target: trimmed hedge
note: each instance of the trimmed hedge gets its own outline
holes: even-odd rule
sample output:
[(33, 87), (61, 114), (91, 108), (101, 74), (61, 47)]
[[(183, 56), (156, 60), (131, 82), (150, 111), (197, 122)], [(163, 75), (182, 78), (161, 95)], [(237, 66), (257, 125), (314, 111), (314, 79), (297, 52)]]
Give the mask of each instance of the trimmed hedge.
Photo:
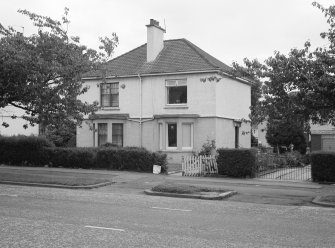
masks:
[(136, 148), (130, 147), (128, 148), (103, 148), (98, 150), (96, 159), (97, 167), (100, 168), (112, 169), (121, 170), (126, 170), (139, 171), (152, 172), (153, 166), (154, 164), (162, 166), (162, 172), (166, 172), (167, 170), (166, 154), (158, 153), (154, 153), (150, 152), (143, 148)]
[(222, 148), (217, 150), (218, 155), (217, 160), (218, 170), (218, 174), (227, 176), (232, 177), (244, 178), (249, 177), (253, 177), (256, 170), (256, 153), (254, 149), (224, 149)]
[(46, 160), (43, 164), (47, 164), (52, 167), (76, 168), (81, 168), (85, 169), (96, 168), (96, 158), (97, 148), (64, 148), (56, 147), (54, 148), (47, 148), (44, 150), (46, 155)]
[(311, 155), (311, 172), (313, 181), (317, 181), (322, 182), (322, 181), (327, 182), (335, 182), (335, 153), (325, 152), (313, 152)]
[(52, 147), (54, 146), (51, 142), (46, 139), (42, 137), (30, 136), (12, 136), (10, 137), (0, 136), (0, 163), (19, 165), (32, 166), (39, 166), (44, 164), (46, 159), (43, 149), (47, 147)]
[(167, 172), (167, 165), (166, 154), (155, 152), (150, 152), (144, 148), (130, 147), (119, 148), (111, 147), (87, 148), (65, 148), (55, 147), (44, 138), (29, 136), (13, 136), (11, 137), (0, 137), (0, 163), (11, 165), (41, 166), (46, 165), (53, 167), (73, 168), (94, 169), (104, 169), (125, 170), (151, 172), (154, 164), (162, 166), (162, 173)]

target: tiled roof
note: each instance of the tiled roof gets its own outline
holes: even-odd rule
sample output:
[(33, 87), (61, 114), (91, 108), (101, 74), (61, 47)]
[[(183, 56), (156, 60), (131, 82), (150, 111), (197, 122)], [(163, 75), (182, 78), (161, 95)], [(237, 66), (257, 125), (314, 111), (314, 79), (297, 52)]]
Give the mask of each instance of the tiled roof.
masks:
[[(179, 72), (201, 71), (210, 70), (219, 70), (228, 73), (232, 72), (232, 68), (223, 63), (207, 53), (192, 43), (185, 39), (178, 39), (174, 40), (168, 40), (164, 41), (164, 47), (155, 60), (151, 62), (146, 62), (146, 49), (147, 45), (145, 44), (107, 62), (107, 76), (127, 76), (141, 74), (170, 73)], [(100, 77), (101, 75), (98, 70), (84, 74), (84, 77)]]

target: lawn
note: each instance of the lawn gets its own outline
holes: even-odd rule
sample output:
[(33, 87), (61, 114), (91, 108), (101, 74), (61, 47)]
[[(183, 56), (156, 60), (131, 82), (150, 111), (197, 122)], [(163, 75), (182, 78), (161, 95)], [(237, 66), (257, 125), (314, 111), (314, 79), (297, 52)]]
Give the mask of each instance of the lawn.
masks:
[(161, 184), (156, 186), (152, 188), (152, 191), (159, 192), (173, 193), (184, 194), (197, 194), (203, 192), (218, 192), (220, 193), (227, 192), (227, 190), (220, 189), (218, 188), (214, 188), (199, 186), (184, 184), (180, 184), (164, 183), (166, 184)]
[(26, 183), (32, 183), (55, 184), (69, 186), (84, 186), (110, 182), (112, 181), (112, 175), (106, 175), (86, 173), (81, 173), (50, 171), (36, 171), (26, 170), (22, 169), (22, 170), (17, 169), (13, 170), (9, 169), (0, 169), (0, 181), (8, 181)]
[(335, 203), (335, 195), (330, 195), (328, 196), (324, 196), (320, 199), (324, 202), (333, 203)]

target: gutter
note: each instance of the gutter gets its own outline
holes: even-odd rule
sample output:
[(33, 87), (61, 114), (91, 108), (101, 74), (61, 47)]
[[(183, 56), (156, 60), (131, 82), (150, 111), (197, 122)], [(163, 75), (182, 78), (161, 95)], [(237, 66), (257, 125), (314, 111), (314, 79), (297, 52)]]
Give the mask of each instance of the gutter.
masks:
[[(214, 70), (206, 70), (196, 71), (178, 72), (158, 73), (156, 73), (138, 74), (122, 75), (118, 76), (118, 75), (106, 77), (106, 79), (126, 78), (137, 77), (142, 78), (140, 77), (149, 76), (153, 76), (172, 75), (181, 75), (190, 74), (209, 73), (221, 73), (221, 74), (230, 78), (233, 78), (243, 83), (250, 85), (252, 85), (253, 84), (249, 81), (245, 79), (239, 77), (235, 77), (227, 73), (221, 71), (221, 70), (216, 69)], [(96, 80), (101, 79), (100, 75), (99, 77), (90, 77), (82, 78), (82, 80)]]
[[(178, 72), (158, 73), (154, 73), (141, 74), (134, 74), (124, 75), (118, 76), (118, 75), (106, 77), (106, 79), (117, 78), (125, 78), (134, 77), (153, 76), (170, 75), (174, 75), (191, 74), (204, 73), (219, 72), (219, 70), (204, 70), (200, 71), (196, 71)], [(99, 77), (90, 77), (82, 78), (82, 80), (90, 80), (101, 79), (100, 75)]]

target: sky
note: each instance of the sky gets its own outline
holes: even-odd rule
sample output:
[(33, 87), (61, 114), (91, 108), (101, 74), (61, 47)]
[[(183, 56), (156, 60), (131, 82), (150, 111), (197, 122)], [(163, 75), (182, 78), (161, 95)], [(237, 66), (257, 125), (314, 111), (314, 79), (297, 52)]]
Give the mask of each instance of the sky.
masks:
[[(19, 31), (24, 30), (25, 36), (37, 32), (27, 17), (17, 12), (18, 9), (25, 9), (38, 14), (61, 20), (65, 6), (70, 9), (68, 17), (71, 22), (68, 27), (70, 35), (79, 36), (82, 44), (95, 49), (99, 47), (99, 37), (110, 36), (114, 32), (119, 36), (119, 45), (115, 51), (114, 57), (118, 56), (146, 43), (146, 26), (151, 18), (159, 21), (161, 26), (166, 28), (165, 39), (174, 39), (185, 38), (223, 62), (229, 65), (234, 61), (242, 63), (244, 58), (257, 59), (262, 62), (277, 51), (287, 54), (293, 48), (302, 48), (307, 39), (312, 43), (312, 47), (323, 46), (328, 43), (318, 35), (329, 27), (324, 16), (321, 11), (312, 5), (313, 0), (174, 0), (28, 0), (0, 0), (0, 23), (4, 26), (11, 26)], [(318, 2), (326, 7), (335, 4), (335, 0), (319, 0)]]

